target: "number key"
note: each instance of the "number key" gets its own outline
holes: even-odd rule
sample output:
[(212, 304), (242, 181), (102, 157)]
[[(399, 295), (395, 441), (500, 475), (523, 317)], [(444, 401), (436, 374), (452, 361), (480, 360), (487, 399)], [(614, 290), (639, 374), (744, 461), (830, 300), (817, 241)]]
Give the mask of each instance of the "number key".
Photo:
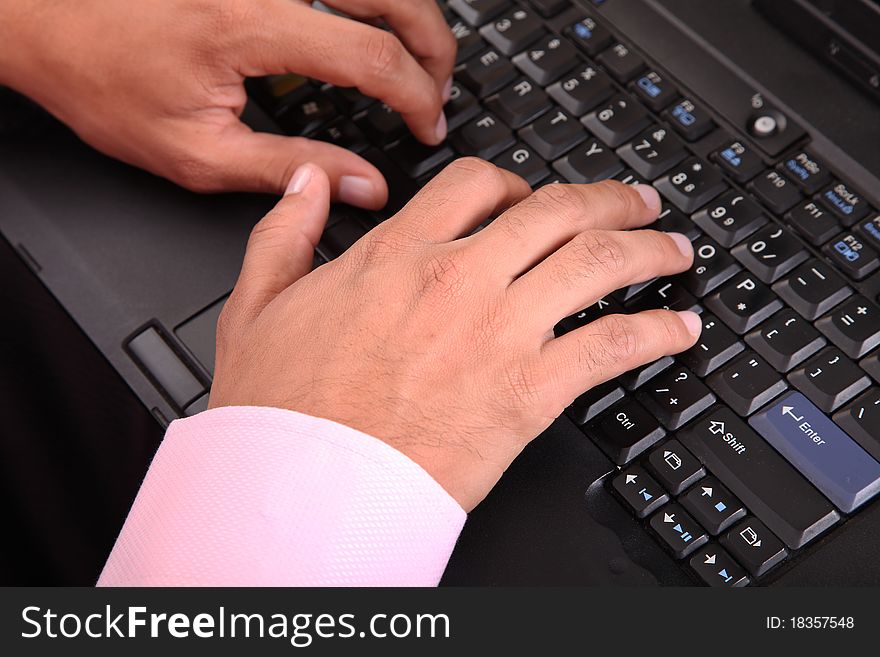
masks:
[(693, 217), (694, 222), (723, 246), (731, 247), (766, 224), (768, 220), (762, 213), (759, 206), (735, 190), (731, 190), (723, 195), (709, 206), (698, 212)]
[(731, 252), (733, 256), (765, 283), (772, 283), (808, 258), (808, 253), (801, 242), (796, 239), (789, 231), (775, 224), (769, 224), (749, 237), (747, 241), (734, 248)]
[(718, 170), (700, 158), (694, 157), (686, 160), (656, 182), (657, 189), (672, 202), (684, 212), (690, 213), (709, 202), (728, 188)]

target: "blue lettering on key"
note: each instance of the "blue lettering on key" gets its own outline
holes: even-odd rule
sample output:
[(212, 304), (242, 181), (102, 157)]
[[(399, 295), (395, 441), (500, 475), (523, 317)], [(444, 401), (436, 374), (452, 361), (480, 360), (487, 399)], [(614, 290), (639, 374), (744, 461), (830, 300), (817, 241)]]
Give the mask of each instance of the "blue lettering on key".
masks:
[(660, 95), (661, 89), (655, 84), (646, 76), (641, 77), (637, 83), (639, 87), (643, 89), (648, 95), (654, 98)]
[(715, 506), (715, 507), (718, 512), (722, 512), (727, 508), (725, 504), (722, 502), (718, 502)]
[(758, 432), (843, 512), (852, 511), (880, 492), (880, 464), (866, 452), (802, 394), (794, 391), (751, 418), (748, 423)]
[(721, 157), (730, 163), (733, 167), (739, 167), (742, 161), (740, 157), (736, 153), (732, 148), (728, 148), (721, 152)]
[(682, 126), (688, 127), (694, 124), (696, 120), (693, 114), (685, 110), (681, 105), (677, 105), (673, 110), (672, 114), (679, 122)]
[(838, 208), (845, 214), (851, 214), (853, 211), (853, 205), (842, 198), (832, 190), (825, 191), (824, 197), (831, 203)]
[(582, 23), (578, 23), (574, 26), (574, 30), (578, 36), (582, 39), (590, 39), (592, 36), (592, 32), (587, 26)]
[(833, 248), (840, 253), (847, 261), (852, 262), (858, 261), (860, 257), (860, 253), (852, 249), (847, 243), (841, 240), (833, 245)]
[(810, 176), (809, 172), (794, 159), (790, 159), (785, 163), (789, 171), (796, 175), (802, 180), (807, 180)]

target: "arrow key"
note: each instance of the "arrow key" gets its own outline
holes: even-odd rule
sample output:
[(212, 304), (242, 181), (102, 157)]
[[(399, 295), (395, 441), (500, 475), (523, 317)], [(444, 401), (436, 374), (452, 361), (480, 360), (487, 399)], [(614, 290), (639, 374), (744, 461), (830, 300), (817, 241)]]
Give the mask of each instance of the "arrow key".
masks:
[(651, 517), (649, 524), (667, 547), (671, 549), (677, 559), (683, 559), (708, 541), (708, 536), (698, 523), (678, 505), (673, 503), (662, 508)]
[(761, 576), (786, 558), (787, 551), (782, 542), (759, 520), (753, 517), (747, 517), (722, 536), (720, 542), (734, 557), (741, 564), (755, 577)]
[(622, 498), (637, 517), (644, 518), (662, 505), (669, 501), (669, 496), (659, 483), (642, 468), (635, 465), (620, 472), (611, 482), (613, 490)]
[(745, 571), (726, 551), (714, 544), (709, 544), (700, 550), (691, 557), (689, 564), (703, 582), (709, 586), (722, 587), (741, 587), (749, 584), (749, 580)]
[(746, 515), (746, 511), (740, 500), (714, 478), (710, 476), (701, 480), (686, 493), (680, 500), (681, 505), (692, 514), (713, 536), (718, 534), (727, 528), (739, 519)]

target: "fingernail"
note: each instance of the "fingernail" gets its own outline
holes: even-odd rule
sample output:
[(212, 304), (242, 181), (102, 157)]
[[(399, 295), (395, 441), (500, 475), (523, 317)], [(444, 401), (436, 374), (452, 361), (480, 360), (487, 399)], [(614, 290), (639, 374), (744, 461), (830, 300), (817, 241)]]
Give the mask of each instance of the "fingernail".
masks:
[(678, 316), (679, 316), (691, 335), (695, 337), (699, 336), (702, 330), (702, 322), (700, 316), (696, 313), (692, 311), (677, 311)]
[(660, 209), (661, 205), (661, 201), (658, 192), (650, 185), (637, 184), (633, 186), (642, 198), (646, 206), (650, 209), (656, 211)]
[(312, 168), (308, 164), (304, 164), (297, 169), (290, 180), (285, 192), (285, 195), (301, 193), (313, 176)]
[(444, 85), (442, 92), (442, 98), (445, 105), (450, 99), (453, 81), (453, 77), (452, 79), (451, 75)]
[(435, 132), (438, 142), (442, 142), (446, 138), (447, 134), (447, 121), (445, 113), (441, 112), (440, 116), (436, 125)]
[(341, 176), (339, 183), (339, 200), (344, 203), (355, 206), (362, 207), (372, 207), (375, 203), (376, 191), (372, 182), (367, 178), (356, 176)]
[(693, 256), (693, 247), (691, 242), (688, 237), (683, 234), (675, 232), (667, 232), (666, 234), (675, 242), (682, 255), (689, 258)]

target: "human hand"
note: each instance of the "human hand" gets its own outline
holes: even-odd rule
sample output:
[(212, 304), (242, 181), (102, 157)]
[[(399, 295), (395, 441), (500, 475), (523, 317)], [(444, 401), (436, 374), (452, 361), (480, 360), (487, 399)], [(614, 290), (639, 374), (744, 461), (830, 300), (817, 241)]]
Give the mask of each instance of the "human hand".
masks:
[(454, 62), (456, 43), (434, 0), (325, 0), (325, 4), (361, 19), (383, 17), (398, 36), (367, 24), (315, 10), (304, 0), (154, 0), (148, 3), (125, 0), (82, 0), (70, 3), (53, 0), (7, 0), (0, 4), (0, 43), (4, 44), (0, 65), (0, 82), (26, 94), (68, 125), (85, 141), (107, 154), (201, 192), (232, 190), (281, 193), (296, 168), (304, 162), (315, 162), (329, 174), (333, 199), (378, 210), (387, 201), (387, 187), (379, 171), (355, 154), (322, 142), (253, 132), (238, 119), (247, 101), (243, 83), (246, 77), (294, 72), (345, 87), (356, 87), (400, 112), (417, 138), (432, 145), (441, 142), (447, 130), (442, 108)]
[[(581, 392), (631, 369), (693, 346), (701, 329), (698, 315), (661, 310), (609, 316), (555, 339), (552, 328), (560, 320), (625, 285), (683, 271), (692, 264), (693, 251), (686, 236), (643, 230), (624, 232), (655, 220), (660, 203), (655, 190), (608, 181), (594, 185), (548, 185), (532, 194), (524, 180), (480, 160), (462, 159), (446, 168), (397, 215), (371, 231), (342, 256), (310, 273), (313, 252), (327, 217), (330, 196), (327, 178), (319, 168), (307, 164), (295, 174), (289, 194), (253, 229), (239, 280), (219, 320), (215, 374), (209, 406), (250, 405), (281, 407), (336, 421), (382, 439), (417, 462), (468, 511), (479, 503), (526, 444), (544, 430)], [(496, 213), (503, 213), (479, 233), (464, 237)]]

